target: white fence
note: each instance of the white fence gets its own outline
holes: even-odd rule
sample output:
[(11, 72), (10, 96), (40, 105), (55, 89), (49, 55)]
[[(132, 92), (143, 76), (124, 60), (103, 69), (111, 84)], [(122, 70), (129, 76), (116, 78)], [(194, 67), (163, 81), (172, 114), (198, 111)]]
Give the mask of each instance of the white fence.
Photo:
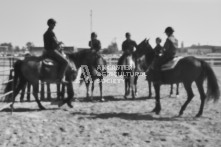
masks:
[[(195, 56), (195, 57), (203, 60), (210, 64), (212, 66), (221, 66), (221, 55), (220, 57), (216, 57), (202, 56)], [(121, 55), (104, 55), (104, 57), (107, 61), (109, 63), (107, 64), (116, 65), (120, 56)]]

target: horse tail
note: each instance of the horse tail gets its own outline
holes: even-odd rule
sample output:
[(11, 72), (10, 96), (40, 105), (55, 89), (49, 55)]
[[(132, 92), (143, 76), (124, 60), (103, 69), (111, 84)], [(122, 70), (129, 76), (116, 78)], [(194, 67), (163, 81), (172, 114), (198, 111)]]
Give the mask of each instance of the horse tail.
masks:
[(209, 64), (204, 61), (201, 61), (203, 66), (204, 71), (204, 75), (206, 79), (207, 77), (207, 99), (210, 100), (214, 100), (214, 102), (218, 101), (218, 100), (220, 96), (220, 91), (218, 81), (216, 76), (213, 70)]
[[(12, 73), (13, 71), (13, 70), (10, 70), (9, 79), (9, 81), (6, 86), (4, 90), (4, 93), (9, 93), (7, 92), (13, 91), (15, 90), (19, 81), (19, 77), (21, 73), (20, 70), (20, 69), (22, 62), (21, 60), (17, 60), (14, 64), (13, 66), (14, 70), (14, 75), (14, 77)], [(10, 94), (5, 97), (5, 101), (11, 101), (13, 95), (12, 93)]]

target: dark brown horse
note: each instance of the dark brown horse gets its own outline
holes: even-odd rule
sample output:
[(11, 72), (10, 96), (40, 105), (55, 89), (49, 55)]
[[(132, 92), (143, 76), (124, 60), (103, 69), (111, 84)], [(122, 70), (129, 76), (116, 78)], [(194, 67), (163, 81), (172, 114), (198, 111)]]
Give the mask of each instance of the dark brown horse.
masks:
[[(33, 56), (26, 58), (23, 60), (18, 60), (14, 65), (14, 69), (15, 73), (14, 78), (14, 90), (13, 101), (11, 105), (12, 111), (13, 109), (13, 105), (15, 101), (15, 98), (19, 92), (26, 84), (28, 81), (33, 87), (33, 94), (39, 107), (41, 110), (45, 109), (38, 98), (38, 91), (39, 81), (41, 81), (49, 83), (55, 83), (56, 80), (57, 82), (57, 75), (58, 67), (56, 62), (54, 63), (55, 65), (50, 67), (46, 67), (42, 66), (42, 63), (43, 57), (36, 57)], [(62, 102), (59, 106), (66, 104), (71, 108), (73, 107), (71, 103), (71, 101), (74, 95), (72, 80), (73, 81), (75, 80), (77, 76), (78, 70), (82, 65), (87, 65), (92, 61), (84, 60), (91, 57), (92, 56), (90, 51), (86, 50), (82, 50), (82, 51), (76, 53), (72, 53), (66, 54), (67, 57), (70, 63), (65, 75), (68, 82), (66, 86), (67, 86), (67, 91), (68, 97), (62, 101)], [(5, 92), (12, 90), (10, 86), (6, 86)]]
[[(214, 100), (214, 102), (217, 102), (220, 96), (220, 91), (216, 76), (209, 64), (202, 60), (191, 56), (188, 57), (185, 57), (178, 61), (178, 62), (174, 69), (163, 71), (162, 72), (162, 79), (161, 81), (163, 85), (164, 84), (183, 83), (185, 90), (186, 88), (187, 96), (187, 100), (183, 105), (179, 113), (180, 117), (182, 115), (187, 106), (194, 96), (194, 94), (191, 86), (193, 82), (195, 82), (200, 94), (201, 103), (199, 111), (197, 115), (195, 116), (200, 117), (203, 113), (203, 111), (205, 100)], [(141, 44), (139, 48), (136, 50), (136, 54), (138, 58), (144, 55), (146, 56), (146, 64), (149, 68), (152, 63), (154, 59), (154, 52), (148, 40), (145, 39)], [(161, 84), (155, 82), (154, 87), (156, 95), (156, 104), (154, 109), (152, 110), (158, 114), (159, 114), (161, 110), (160, 95), (160, 86)], [(153, 71), (150, 67), (147, 73), (147, 79), (152, 80), (153, 78)], [(203, 84), (205, 79), (207, 79), (207, 92), (205, 95)]]

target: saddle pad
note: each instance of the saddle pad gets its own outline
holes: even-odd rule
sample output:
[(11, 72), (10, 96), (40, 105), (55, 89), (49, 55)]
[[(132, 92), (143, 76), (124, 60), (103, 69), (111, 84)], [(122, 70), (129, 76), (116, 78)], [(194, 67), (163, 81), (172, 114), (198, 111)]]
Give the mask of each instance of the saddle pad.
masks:
[(55, 61), (51, 59), (47, 58), (42, 61), (43, 65), (50, 66), (54, 66), (55, 65)]
[(177, 56), (179, 57), (176, 57), (172, 60), (163, 65), (162, 64), (161, 70), (163, 71), (167, 70), (171, 70), (171, 69), (175, 68), (175, 67), (179, 61), (184, 57), (180, 56)]

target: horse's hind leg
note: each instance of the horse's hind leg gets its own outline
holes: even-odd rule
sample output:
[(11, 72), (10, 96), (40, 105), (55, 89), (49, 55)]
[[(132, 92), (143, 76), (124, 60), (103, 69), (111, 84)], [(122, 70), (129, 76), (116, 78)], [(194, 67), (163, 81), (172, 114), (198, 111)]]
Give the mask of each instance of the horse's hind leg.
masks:
[(40, 81), (41, 88), (40, 97), (41, 95), (41, 100), (44, 100), (45, 98), (45, 94), (44, 96), (45, 92), (45, 85), (44, 87), (45, 83), (46, 82)]
[(38, 106), (41, 110), (45, 110), (45, 106), (44, 108), (40, 101), (38, 97), (38, 92), (39, 86), (38, 82), (36, 83), (34, 83), (33, 86), (33, 94), (38, 105)]
[(189, 83), (184, 83), (184, 87), (186, 90), (188, 97), (186, 101), (182, 107), (181, 108), (180, 113), (179, 111), (179, 116), (181, 116), (189, 103), (192, 99), (194, 96), (191, 85), (192, 85), (192, 82), (187, 82)]
[(134, 82), (135, 88), (135, 96), (139, 95), (138, 94), (137, 90), (137, 86), (138, 76), (135, 76)]
[(176, 92), (176, 96), (179, 97), (179, 83), (176, 84), (177, 87)]
[(205, 101), (206, 95), (204, 91), (203, 84), (203, 80), (198, 80), (200, 81), (196, 81), (196, 84), (198, 88), (200, 95), (201, 103), (199, 111), (197, 115), (196, 116), (196, 117), (200, 117), (203, 113), (203, 110)]
[(94, 80), (92, 81), (91, 92), (91, 100), (93, 100), (93, 96), (94, 88)]
[(30, 103), (31, 91), (31, 85), (28, 81), (27, 86), (27, 101), (29, 101)]
[(100, 93), (100, 101), (104, 101), (103, 95), (102, 90), (103, 92), (102, 79), (98, 79), (101, 81), (99, 81)]
[(23, 102), (24, 101), (24, 97), (27, 85), (28, 84), (25, 84), (22, 89), (20, 97), (20, 102)]
[(170, 95), (171, 98), (173, 94), (173, 84), (171, 84)]
[(47, 85), (47, 100), (51, 100), (51, 94), (50, 83), (45, 84)]
[(24, 80), (20, 80), (20, 81), (14, 92), (13, 96), (13, 100), (11, 105), (10, 106), (12, 110), (13, 113), (14, 107), (15, 99), (21, 89), (22, 90), (24, 88), (27, 82)]

